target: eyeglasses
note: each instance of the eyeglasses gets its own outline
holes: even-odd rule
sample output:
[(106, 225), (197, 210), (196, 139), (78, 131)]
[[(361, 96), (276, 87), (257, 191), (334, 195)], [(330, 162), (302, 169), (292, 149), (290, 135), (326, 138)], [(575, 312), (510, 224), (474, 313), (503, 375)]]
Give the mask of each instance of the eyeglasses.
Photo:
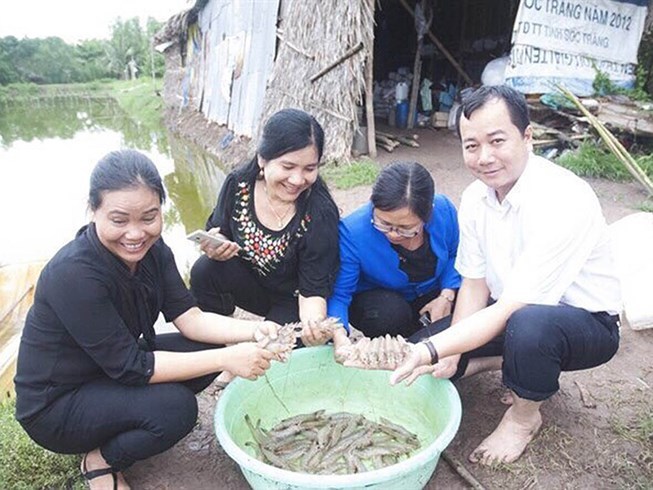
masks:
[(424, 224), (417, 225), (417, 227), (413, 229), (405, 229), (394, 226), (384, 224), (378, 222), (373, 218), (371, 221), (372, 226), (379, 231), (386, 234), (393, 232), (403, 238), (413, 238), (418, 235), (422, 230)]

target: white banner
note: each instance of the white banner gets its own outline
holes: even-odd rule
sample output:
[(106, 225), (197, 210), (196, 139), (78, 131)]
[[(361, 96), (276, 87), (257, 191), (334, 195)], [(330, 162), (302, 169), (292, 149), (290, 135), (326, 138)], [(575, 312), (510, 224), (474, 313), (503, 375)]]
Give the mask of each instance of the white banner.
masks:
[(552, 83), (562, 83), (578, 95), (592, 95), (592, 83), (598, 70), (607, 74), (611, 81), (621, 87), (631, 87), (634, 82), (637, 53), (647, 13), (646, 1), (592, 0), (565, 1), (561, 0), (522, 0), (514, 24), (512, 40), (511, 61), (506, 70), (506, 83), (525, 93), (539, 93), (552, 91)]

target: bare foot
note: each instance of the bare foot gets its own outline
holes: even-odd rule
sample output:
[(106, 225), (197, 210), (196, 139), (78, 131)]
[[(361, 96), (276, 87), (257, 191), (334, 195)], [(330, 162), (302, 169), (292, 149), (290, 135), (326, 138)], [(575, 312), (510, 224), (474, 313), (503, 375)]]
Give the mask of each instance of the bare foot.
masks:
[(470, 454), (469, 459), (473, 463), (480, 463), (484, 465), (491, 465), (497, 463), (511, 463), (518, 459), (524, 451), (528, 444), (535, 436), (542, 424), (542, 419), (539, 410), (540, 402), (534, 402), (520, 399), (513, 394), (514, 404), (508, 408), (496, 429)]
[(513, 399), (512, 391), (508, 390), (504, 392), (500, 398), (500, 402), (505, 405), (512, 405), (514, 400)]

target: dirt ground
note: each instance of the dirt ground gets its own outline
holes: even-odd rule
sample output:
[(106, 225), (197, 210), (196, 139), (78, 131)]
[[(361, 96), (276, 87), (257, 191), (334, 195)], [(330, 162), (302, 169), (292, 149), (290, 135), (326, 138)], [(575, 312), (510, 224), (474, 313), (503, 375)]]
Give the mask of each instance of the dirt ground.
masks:
[[(487, 468), (469, 463), (466, 456), (496, 427), (506, 407), (499, 400), (504, 391), (499, 373), (485, 373), (456, 383), (462, 401), (463, 413), (460, 429), (447, 451), (467, 468), (485, 488), (531, 489), (546, 488), (573, 489), (584, 488), (653, 488), (653, 429), (650, 416), (653, 411), (653, 330), (635, 331), (624, 324), (620, 351), (610, 362), (595, 369), (561, 375), (561, 390), (542, 406), (544, 424), (539, 434), (516, 464)], [(220, 396), (211, 387), (199, 396), (200, 418), (195, 430), (169, 451), (133, 466), (125, 475), (135, 489), (217, 489), (236, 490), (249, 488), (237, 465), (226, 455), (217, 442), (213, 428), (213, 413)], [(462, 164), (458, 139), (447, 130), (419, 129), (421, 148), (399, 147), (391, 154), (380, 150), (378, 161), (382, 165), (394, 160), (416, 160), (428, 167), (436, 182), (437, 190), (449, 196), (458, 206), (461, 192), (473, 180)], [(619, 184), (592, 179), (590, 183), (598, 194), (609, 224), (635, 211), (647, 196), (634, 184)], [(463, 489), (470, 486), (441, 458), (427, 488)], [(370, 187), (361, 187), (346, 191), (334, 190), (334, 197), (344, 215), (369, 199)]]

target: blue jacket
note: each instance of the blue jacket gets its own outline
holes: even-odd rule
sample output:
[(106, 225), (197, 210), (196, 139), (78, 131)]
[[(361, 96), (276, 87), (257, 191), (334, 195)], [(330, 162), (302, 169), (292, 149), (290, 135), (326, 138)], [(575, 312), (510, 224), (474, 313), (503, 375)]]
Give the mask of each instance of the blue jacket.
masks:
[(431, 247), (437, 258), (437, 264), (434, 276), (426, 281), (417, 283), (409, 281), (407, 274), (400, 269), (399, 256), (383, 233), (372, 227), (373, 207), (370, 201), (339, 221), (339, 242), (341, 263), (333, 294), (328, 301), (328, 315), (339, 318), (348, 329), (348, 310), (354, 294), (378, 288), (391, 290), (401, 293), (407, 301), (412, 301), (421, 295), (435, 289), (451, 288), (456, 289), (460, 287), (461, 279), (454, 267), (459, 238), (459, 230), (456, 210), (452, 203), (443, 195), (435, 194), (432, 217), (425, 227), (428, 232)]

